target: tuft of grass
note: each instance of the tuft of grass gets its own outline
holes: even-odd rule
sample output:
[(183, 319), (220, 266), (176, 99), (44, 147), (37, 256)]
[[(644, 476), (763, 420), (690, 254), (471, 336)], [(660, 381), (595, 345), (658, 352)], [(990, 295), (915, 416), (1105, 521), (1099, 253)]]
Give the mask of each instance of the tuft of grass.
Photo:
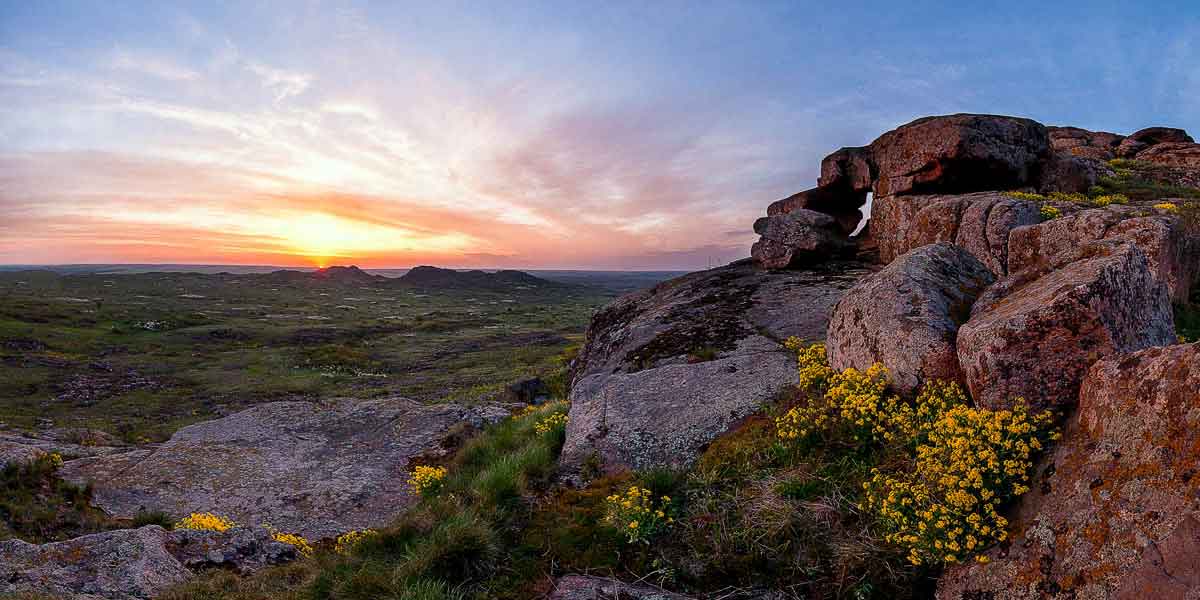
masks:
[(62, 460), (55, 455), (43, 455), (31, 461), (7, 464), (0, 472), (0, 539), (16, 538), (33, 543), (60, 541), (87, 534), (110, 530), (123, 525), (120, 521), (111, 518), (90, 505), (92, 491), (90, 487), (80, 487), (64, 481), (56, 474)]

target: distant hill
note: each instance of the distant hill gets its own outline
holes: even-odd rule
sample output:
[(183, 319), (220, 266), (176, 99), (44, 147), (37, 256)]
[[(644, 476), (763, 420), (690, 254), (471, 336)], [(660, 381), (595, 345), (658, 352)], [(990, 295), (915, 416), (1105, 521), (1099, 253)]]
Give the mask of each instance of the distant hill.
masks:
[(479, 270), (461, 271), (430, 266), (419, 266), (413, 268), (396, 280), (400, 284), (421, 288), (487, 289), (508, 288), (520, 286), (535, 287), (557, 287), (563, 285), (516, 270), (504, 270), (492, 273)]
[(387, 280), (384, 276), (370, 274), (355, 266), (333, 266), (312, 271), (287, 270), (279, 270), (266, 274), (266, 277), (281, 281), (292, 282), (321, 281), (339, 283), (377, 283)]

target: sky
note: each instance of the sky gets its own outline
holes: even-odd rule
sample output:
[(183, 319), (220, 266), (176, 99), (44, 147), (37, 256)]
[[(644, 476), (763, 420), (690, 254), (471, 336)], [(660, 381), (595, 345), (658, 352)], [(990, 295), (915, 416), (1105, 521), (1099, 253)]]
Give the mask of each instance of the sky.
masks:
[(920, 116), (961, 112), (1012, 114), (1054, 124), (1125, 133), (1158, 124), (1200, 132), (1200, 3), (1192, 2), (670, 2), (325, 2), (321, 1), (151, 2), (77, 2), (0, 0), (0, 264), (139, 263), (407, 266), (426, 264), (466, 268), (698, 269), (748, 256), (753, 222), (770, 202), (815, 185), (821, 157), (842, 146), (867, 144), (881, 133)]

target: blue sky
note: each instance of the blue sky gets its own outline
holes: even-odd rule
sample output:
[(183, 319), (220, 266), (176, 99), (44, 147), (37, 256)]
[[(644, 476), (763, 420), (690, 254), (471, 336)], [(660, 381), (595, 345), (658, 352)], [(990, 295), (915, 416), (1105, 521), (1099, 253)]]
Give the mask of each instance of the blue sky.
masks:
[(1200, 5), (1193, 3), (854, 2), (850, 3), (690, 2), (608, 3), (3, 2), (0, 12), (0, 206), (0, 263), (107, 262), (262, 262), (293, 264), (356, 262), (380, 267), (432, 263), (452, 266), (580, 268), (695, 268), (748, 255), (752, 223), (769, 202), (813, 185), (821, 157), (841, 146), (866, 144), (882, 132), (922, 115), (984, 111), (1124, 133), (1155, 124), (1200, 131)]

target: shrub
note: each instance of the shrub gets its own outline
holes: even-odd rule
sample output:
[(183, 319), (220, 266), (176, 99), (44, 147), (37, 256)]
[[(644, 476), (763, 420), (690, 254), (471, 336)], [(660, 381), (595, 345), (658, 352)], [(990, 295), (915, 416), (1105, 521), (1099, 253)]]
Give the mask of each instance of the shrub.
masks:
[(1045, 196), (1040, 194), (1017, 191), (1010, 191), (1003, 194), (1008, 197), (1020, 200), (1035, 202), (1044, 202), (1048, 198)]
[(554, 413), (539, 420), (535, 426), (535, 430), (540, 434), (545, 434), (553, 432), (560, 432), (564, 430), (570, 418), (566, 414), (558, 413)]
[(448, 471), (445, 467), (435, 467), (424, 465), (418, 465), (413, 469), (407, 482), (414, 493), (420, 496), (435, 496), (440, 489)]
[(797, 350), (801, 387), (812, 393), (824, 392), (821, 397), (804, 402), (790, 409), (775, 420), (778, 437), (785, 441), (795, 441), (814, 433), (843, 428), (857, 441), (881, 441), (893, 439), (894, 430), (889, 423), (900, 404), (896, 398), (885, 396), (888, 383), (888, 371), (882, 364), (876, 363), (864, 372), (851, 368), (839, 373), (827, 366), (824, 344), (816, 344)]
[(278, 542), (289, 544), (295, 547), (298, 553), (305, 557), (311, 557), (313, 554), (313, 548), (307, 539), (297, 534), (287, 533), (278, 531), (268, 524), (262, 524), (271, 534), (272, 539)]
[(971, 407), (964, 404), (949, 405), (963, 398), (961, 391), (955, 394), (949, 384), (939, 384), (941, 391), (923, 398), (931, 404), (926, 414), (938, 416), (917, 426), (917, 443), (909, 468), (893, 474), (872, 470), (872, 479), (863, 486), (867, 493), (863, 505), (876, 513), (887, 532), (885, 540), (907, 549), (909, 561), (916, 565), (959, 562), (1007, 538), (1007, 520), (998, 512), (1005, 502), (1028, 491), (1030, 471), (1044, 440), (1057, 435), (1048, 433), (1051, 416), (1048, 412), (1033, 414), (1020, 399), (1013, 409), (996, 411)]
[(222, 532), (237, 526), (234, 522), (228, 518), (211, 513), (206, 512), (204, 513), (193, 513), (177, 522), (174, 527), (177, 529), (181, 529)]
[(1040, 217), (1044, 220), (1050, 220), (1061, 217), (1062, 213), (1061, 210), (1054, 206), (1047, 204), (1043, 204), (1039, 210)]
[(671, 497), (664, 495), (655, 500), (650, 489), (636, 486), (631, 486), (624, 494), (614, 494), (606, 497), (606, 521), (612, 526), (624, 533), (629, 543), (649, 543), (650, 539), (662, 532), (674, 521), (671, 511)]
[(334, 549), (337, 554), (344, 555), (348, 555), (363, 541), (377, 537), (380, 534), (375, 529), (366, 529), (364, 530), (356, 530), (345, 533), (339, 536), (336, 540)]
[(1095, 197), (1092, 202), (1095, 206), (1104, 207), (1113, 204), (1117, 204), (1124, 205), (1129, 203), (1129, 199), (1124, 194), (1106, 194)]

